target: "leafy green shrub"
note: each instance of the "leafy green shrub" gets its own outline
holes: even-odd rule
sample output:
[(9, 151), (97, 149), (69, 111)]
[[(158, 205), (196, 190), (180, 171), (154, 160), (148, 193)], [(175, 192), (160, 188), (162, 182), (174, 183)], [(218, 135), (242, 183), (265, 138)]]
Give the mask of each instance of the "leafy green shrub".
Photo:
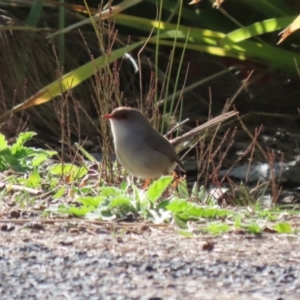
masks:
[(33, 132), (23, 132), (18, 135), (15, 143), (9, 147), (4, 135), (0, 134), (0, 171), (2, 172), (11, 169), (17, 172), (23, 172), (32, 170), (37, 167), (41, 166), (44, 161), (50, 158), (57, 153), (54, 151), (39, 149), (24, 146), (24, 144), (32, 138), (36, 134)]

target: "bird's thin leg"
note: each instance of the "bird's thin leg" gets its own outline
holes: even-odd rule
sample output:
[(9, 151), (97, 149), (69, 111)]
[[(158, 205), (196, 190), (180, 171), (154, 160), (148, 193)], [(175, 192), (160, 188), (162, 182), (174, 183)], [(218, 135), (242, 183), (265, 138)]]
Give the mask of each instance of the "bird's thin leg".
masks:
[(182, 181), (186, 178), (186, 175), (180, 176), (179, 176), (174, 170), (171, 175), (172, 176), (174, 177), (174, 180), (172, 184), (172, 188), (176, 189), (178, 185)]
[(134, 184), (134, 180), (133, 176), (130, 176), (130, 175), (126, 177), (127, 186), (125, 192), (128, 192), (128, 189)]
[(142, 189), (145, 190), (148, 188), (151, 181), (151, 178), (147, 178), (144, 183)]

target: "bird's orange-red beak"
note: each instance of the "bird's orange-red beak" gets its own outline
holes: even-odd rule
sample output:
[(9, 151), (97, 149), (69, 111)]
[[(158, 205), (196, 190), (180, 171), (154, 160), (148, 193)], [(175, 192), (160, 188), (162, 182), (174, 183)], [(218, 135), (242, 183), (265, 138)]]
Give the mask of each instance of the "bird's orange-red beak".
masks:
[(113, 117), (113, 115), (111, 114), (106, 114), (102, 116), (102, 118), (107, 119), (112, 119)]

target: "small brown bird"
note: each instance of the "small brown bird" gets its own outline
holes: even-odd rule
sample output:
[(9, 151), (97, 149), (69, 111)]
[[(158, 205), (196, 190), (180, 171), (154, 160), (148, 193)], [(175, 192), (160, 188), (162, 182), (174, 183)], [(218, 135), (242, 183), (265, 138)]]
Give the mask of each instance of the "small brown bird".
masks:
[(151, 125), (144, 115), (137, 109), (126, 107), (120, 107), (113, 110), (111, 114), (107, 114), (101, 117), (110, 120), (114, 141), (115, 150), (118, 160), (129, 173), (137, 177), (144, 178), (157, 178), (163, 175), (167, 175), (171, 173), (177, 164), (181, 170), (185, 170), (181, 161), (170, 142), (151, 126)]

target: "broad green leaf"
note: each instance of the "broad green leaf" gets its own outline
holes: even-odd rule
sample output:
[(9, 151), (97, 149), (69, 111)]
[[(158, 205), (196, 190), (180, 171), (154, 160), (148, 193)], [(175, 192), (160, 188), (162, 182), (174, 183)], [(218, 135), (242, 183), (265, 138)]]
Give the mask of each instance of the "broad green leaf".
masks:
[(115, 187), (102, 187), (100, 190), (100, 195), (104, 197), (114, 197), (122, 194), (123, 192), (117, 188)]
[(154, 202), (158, 200), (161, 196), (162, 194), (174, 179), (172, 176), (164, 176), (153, 182), (149, 187), (146, 193), (147, 198), (152, 202)]
[(35, 168), (29, 175), (28, 180), (27, 178), (26, 186), (29, 187), (35, 188), (39, 188), (41, 183), (41, 178), (37, 168)]
[(182, 199), (176, 199), (175, 201), (169, 202), (171, 203), (166, 206), (166, 210), (167, 209), (173, 213), (178, 215), (182, 220), (187, 220), (192, 219), (199, 218), (202, 216), (204, 208), (201, 207), (196, 204), (187, 202), (186, 200)]
[(261, 233), (262, 229), (261, 228), (258, 224), (248, 224), (250, 225), (246, 225), (245, 228), (246, 229), (252, 233), (256, 234)]
[(104, 197), (99, 196), (97, 197), (80, 197), (76, 199), (78, 201), (82, 203), (82, 205), (86, 206), (90, 206), (97, 207), (104, 201)]
[(121, 206), (127, 205), (127, 206), (131, 204), (129, 199), (127, 197), (123, 196), (118, 196), (120, 197), (116, 197), (111, 200), (109, 206), (110, 209)]
[(67, 176), (71, 175), (71, 179), (72, 181), (76, 178), (81, 178), (87, 174), (88, 170), (84, 167), (79, 167), (73, 164), (67, 163), (63, 163), (65, 164), (57, 164), (53, 165), (48, 168), (49, 172), (53, 175), (63, 176)]
[(172, 200), (165, 200), (161, 201), (161, 202), (157, 204), (157, 210), (164, 209), (162, 210), (167, 210), (167, 206), (169, 205)]
[(218, 234), (230, 231), (232, 229), (228, 224), (224, 223), (211, 223), (213, 224), (209, 224), (205, 227), (199, 229), (202, 231), (208, 232), (212, 234)]
[(68, 212), (70, 214), (74, 215), (78, 217), (82, 217), (86, 215), (88, 213), (94, 209), (94, 207), (90, 206), (91, 207), (83, 206), (81, 207), (69, 207)]
[(187, 219), (202, 218), (200, 217), (207, 218), (214, 218), (218, 217), (231, 216), (233, 212), (215, 207), (203, 207), (198, 205), (194, 203), (187, 202), (186, 200), (182, 199), (177, 199), (173, 201), (172, 201), (164, 207), (174, 213), (175, 213), (179, 214), (182, 219)]
[(274, 225), (274, 229), (279, 233), (286, 233), (288, 234), (293, 233), (293, 230), (291, 225), (289, 224), (291, 223), (283, 222), (281, 223), (277, 223), (279, 224)]
[(0, 134), (0, 151), (1, 151), (8, 148), (8, 146), (5, 136), (2, 134)]
[(112, 220), (116, 218), (116, 215), (114, 213), (113, 214), (111, 210), (102, 210), (99, 215), (99, 219), (100, 218), (103, 220)]
[(211, 208), (213, 207), (206, 207), (208, 208), (203, 208), (202, 215), (201, 217), (208, 218), (214, 218), (218, 217), (231, 216), (233, 213), (227, 210), (221, 209), (217, 207)]
[(166, 209), (167, 209), (173, 213), (177, 213), (185, 211), (187, 209), (188, 205), (187, 201), (184, 199), (176, 199), (170, 202), (166, 205)]
[(22, 171), (21, 161), (12, 156), (9, 150), (10, 149), (6, 149), (9, 151), (5, 151), (5, 150), (0, 152), (1, 162), (1, 166), (3, 167), (2, 171), (7, 170), (10, 168), (14, 170), (15, 171)]
[[(39, 166), (48, 159), (52, 156), (51, 154), (46, 155), (42, 154), (38, 154), (37, 156), (32, 158), (32, 167), (37, 167)], [(55, 152), (53, 152), (53, 156), (54, 155), (57, 153)]]
[(30, 141), (28, 140), (33, 139), (31, 138), (37, 134), (33, 132), (21, 132), (18, 136), (16, 142), (12, 145), (11, 150), (12, 155), (16, 155), (18, 151), (21, 151), (23, 147), (25, 142)]
[(82, 217), (84, 216), (91, 211), (95, 209), (94, 207), (88, 207), (84, 206), (80, 207), (70, 206), (61, 205), (56, 209), (52, 209), (49, 211), (53, 211), (58, 213), (65, 214), (73, 215), (78, 217)]

